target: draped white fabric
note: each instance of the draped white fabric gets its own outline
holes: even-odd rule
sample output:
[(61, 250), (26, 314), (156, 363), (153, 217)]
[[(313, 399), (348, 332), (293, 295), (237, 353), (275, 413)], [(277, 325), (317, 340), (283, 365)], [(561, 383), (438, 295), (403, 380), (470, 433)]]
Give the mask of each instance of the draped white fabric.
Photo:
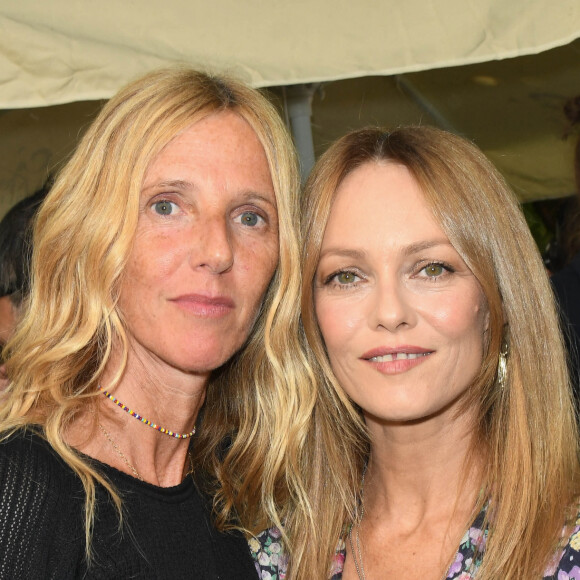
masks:
[(580, 35), (580, 1), (572, 0), (458, 0), (267, 0), (0, 0), (0, 109), (32, 107), (108, 97), (127, 81), (151, 69), (176, 62), (233, 71), (256, 87), (350, 78), (378, 74), (385, 75), (472, 63), (535, 53), (571, 42)]

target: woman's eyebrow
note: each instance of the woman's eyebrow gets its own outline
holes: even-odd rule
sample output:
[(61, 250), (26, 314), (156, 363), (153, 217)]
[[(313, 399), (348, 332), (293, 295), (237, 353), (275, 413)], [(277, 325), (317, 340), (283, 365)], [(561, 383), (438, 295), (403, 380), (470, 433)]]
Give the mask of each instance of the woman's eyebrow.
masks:
[(157, 182), (155, 182), (143, 185), (143, 192), (155, 188), (163, 188), (167, 187), (180, 190), (182, 191), (190, 189), (195, 188), (195, 185), (191, 182), (183, 180), (166, 180)]
[(332, 255), (356, 259), (362, 259), (366, 254), (366, 252), (362, 250), (342, 248), (343, 247), (330, 247), (321, 251), (320, 255), (320, 259), (328, 255)]
[(448, 246), (453, 247), (449, 240), (446, 238), (438, 238), (436, 239), (426, 240), (413, 243), (403, 248), (404, 255), (410, 255), (414, 254), (419, 253), (428, 249), (439, 246)]
[(276, 197), (274, 195), (273, 199), (259, 192), (253, 191), (245, 191), (247, 192), (242, 192), (241, 197), (245, 198), (248, 202), (255, 201), (260, 201), (270, 205), (275, 209), (277, 209)]
[[(438, 238), (436, 239), (426, 240), (412, 243), (401, 248), (401, 252), (407, 256), (422, 252), (433, 247), (444, 246), (454, 247), (446, 238)], [(368, 253), (363, 249), (346, 248), (337, 246), (333, 246), (325, 249), (320, 253), (320, 259), (328, 255), (331, 255), (356, 259), (361, 259)]]

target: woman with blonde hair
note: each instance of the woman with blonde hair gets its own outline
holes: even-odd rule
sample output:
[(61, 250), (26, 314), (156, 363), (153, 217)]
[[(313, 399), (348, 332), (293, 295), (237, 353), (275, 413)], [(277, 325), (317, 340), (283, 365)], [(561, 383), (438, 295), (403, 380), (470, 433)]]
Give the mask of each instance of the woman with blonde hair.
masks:
[[(542, 262), (516, 201), (498, 172), (475, 146), (461, 138), (430, 127), (409, 127), (387, 132), (375, 128), (356, 131), (337, 141), (319, 160), (307, 183), (303, 206), (303, 324), (314, 368), (319, 369), (319, 391), (303, 468), (310, 502), (308, 510), (284, 522), (291, 544), (288, 578), (340, 579), (393, 578), (505, 580), (580, 578), (580, 537), (576, 523), (579, 488), (578, 438), (564, 352), (553, 297)], [(300, 533), (309, 517), (320, 523), (317, 533)], [(260, 536), (265, 547), (271, 540), (271, 533)]]
[(294, 305), (298, 299), (297, 172), (292, 143), (274, 107), (260, 93), (235, 80), (182, 68), (156, 71), (126, 86), (104, 106), (55, 182), (38, 215), (34, 232), (31, 290), (22, 322), (7, 348), (9, 383), (0, 411), (0, 577), (5, 578), (255, 578), (256, 569), (244, 536), (235, 530), (255, 531), (278, 518), (273, 498), (284, 453), (298, 390), (293, 383), (301, 371)]

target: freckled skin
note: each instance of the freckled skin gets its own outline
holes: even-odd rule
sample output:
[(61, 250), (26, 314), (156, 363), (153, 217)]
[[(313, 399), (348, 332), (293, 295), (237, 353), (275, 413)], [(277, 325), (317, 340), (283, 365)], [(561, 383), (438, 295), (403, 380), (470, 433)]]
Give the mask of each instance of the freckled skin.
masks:
[[(458, 400), (478, 373), (482, 361), (484, 337), (488, 322), (488, 308), (478, 281), (465, 264), (429, 211), (418, 185), (405, 167), (390, 163), (367, 163), (347, 176), (338, 189), (322, 244), (320, 261), (315, 280), (315, 310), (333, 369), (342, 387), (363, 410), (368, 422), (386, 423), (422, 420), (443, 413), (452, 413)], [(394, 348), (402, 346), (420, 347), (430, 353), (413, 366), (406, 361), (372, 364), (361, 357), (376, 348)], [(344, 274), (332, 277), (337, 271)]]
[[(276, 201), (265, 153), (255, 133), (243, 119), (231, 112), (222, 112), (195, 123), (172, 140), (151, 163), (145, 175), (140, 202), (140, 214), (134, 246), (124, 275), (119, 305), (128, 326), (131, 347), (140, 359), (149, 358), (177, 371), (204, 376), (230, 358), (243, 344), (250, 332), (257, 315), (261, 301), (275, 270), (278, 259), (278, 229)], [(189, 301), (183, 297), (202, 297), (201, 302)], [(208, 299), (222, 301), (217, 305), (203, 303)]]

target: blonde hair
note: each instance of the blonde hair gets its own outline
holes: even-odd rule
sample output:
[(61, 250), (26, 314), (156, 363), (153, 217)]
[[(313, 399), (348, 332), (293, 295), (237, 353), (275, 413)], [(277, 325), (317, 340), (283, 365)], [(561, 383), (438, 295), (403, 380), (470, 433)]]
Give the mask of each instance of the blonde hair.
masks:
[[(271, 282), (258, 319), (244, 348), (227, 368), (219, 371), (208, 392), (202, 434), (195, 442), (194, 465), (204, 472), (216, 495), (217, 522), (222, 528), (237, 521), (244, 528), (278, 517), (271, 499), (275, 472), (284, 461), (287, 436), (295, 430), (290, 418), (298, 396), (301, 369), (295, 306), (299, 299), (298, 244), (297, 237), (299, 180), (292, 141), (274, 106), (262, 94), (233, 79), (182, 68), (154, 71), (124, 88), (105, 105), (85, 134), (72, 157), (59, 175), (38, 215), (34, 234), (31, 291), (26, 314), (9, 347), (8, 371), (12, 381), (0, 411), (0, 431), (5, 438), (19, 428), (39, 426), (44, 436), (81, 478), (86, 492), (86, 528), (88, 556), (95, 505), (95, 480), (106, 486), (121, 510), (120, 500), (108, 483), (65, 443), (63, 433), (77, 411), (95, 400), (99, 378), (110, 356), (113, 339), (119, 339), (122, 360), (126, 361), (127, 343), (123, 321), (117, 306), (121, 279), (132, 247), (138, 216), (138, 202), (145, 171), (157, 154), (180, 132), (209, 115), (231, 110), (245, 120), (258, 136), (266, 155), (275, 192), (279, 222), (279, 264)], [(222, 451), (222, 457), (214, 457), (216, 447)], [(229, 435), (229, 446), (219, 445)]]
[[(318, 536), (316, 546), (309, 546), (305, 537), (300, 566), (311, 573), (295, 570), (293, 578), (328, 578), (329, 562), (338, 538), (355, 510), (362, 469), (361, 446), (369, 444), (352, 404), (347, 400), (331, 371), (314, 311), (312, 283), (318, 263), (321, 244), (336, 190), (347, 174), (366, 163), (392, 162), (406, 166), (419, 184), (432, 212), (451, 242), (481, 284), (490, 312), (489, 334), (479, 375), (470, 390), (466, 405), (477, 405), (479, 420), (473, 443), (473, 452), (484, 453), (485, 474), (481, 484), (493, 507), (489, 536), (483, 562), (477, 576), (479, 580), (539, 578), (557, 547), (562, 528), (575, 513), (578, 490), (578, 439), (565, 355), (552, 292), (543, 264), (517, 202), (502, 177), (476, 146), (457, 136), (429, 127), (407, 127), (388, 132), (373, 128), (352, 132), (334, 143), (316, 165), (308, 181), (303, 202), (303, 279), (302, 312), (304, 331), (320, 373), (319, 406), (325, 410), (339, 403), (344, 407), (340, 420), (350, 419), (351, 432), (359, 431), (359, 443), (350, 439), (340, 440), (343, 461), (325, 467), (336, 471), (331, 485), (327, 483), (324, 494), (336, 497), (334, 506), (323, 497), (319, 481), (310, 491), (313, 513), (327, 532)], [(500, 348), (503, 338), (509, 338), (507, 382), (502, 389), (496, 379)], [(314, 416), (314, 430), (345, 432), (344, 424), (338, 429), (330, 414), (324, 411)], [(348, 494), (348, 503), (336, 503), (336, 498)], [(325, 560), (317, 565), (319, 554), (325, 554)], [(315, 458), (324, 464), (324, 456)]]

